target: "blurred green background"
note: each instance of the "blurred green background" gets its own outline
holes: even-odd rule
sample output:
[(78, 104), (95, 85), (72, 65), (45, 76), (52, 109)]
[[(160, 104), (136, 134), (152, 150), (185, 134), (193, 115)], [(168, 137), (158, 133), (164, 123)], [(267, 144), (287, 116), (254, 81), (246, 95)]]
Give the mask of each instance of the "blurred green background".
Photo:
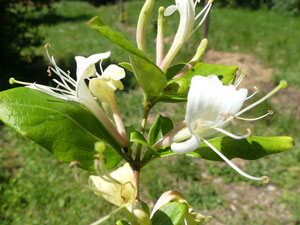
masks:
[[(300, 96), (300, 0), (216, 0), (210, 15), (209, 50), (203, 60), (212, 63), (237, 65), (248, 70), (249, 76), (245, 81), (251, 91), (252, 85), (258, 86), (261, 91), (258, 98), (275, 86), (282, 79), (288, 80), (290, 87), (271, 99), (248, 113), (249, 117), (259, 116), (272, 108), (275, 112), (274, 116), (252, 123), (240, 123), (230, 127), (234, 133), (243, 133), (246, 127), (250, 127), (255, 135), (287, 135), (295, 137), (296, 147), (290, 151), (279, 155), (272, 155), (256, 161), (235, 161), (238, 165), (249, 173), (257, 176), (268, 175), (272, 181), (267, 185), (243, 179), (225, 164), (184, 157), (174, 157), (150, 163), (142, 172), (141, 183), (142, 199), (153, 205), (157, 198), (166, 190), (173, 189), (181, 191), (192, 205), (204, 214), (214, 216), (212, 224), (251, 224), (255, 225), (300, 224), (300, 150), (299, 146)], [(97, 15), (113, 28), (126, 33), (127, 37), (134, 42), (136, 23), (143, 1), (125, 1), (125, 22), (121, 22), (119, 1), (54, 1), (50, 0), (20, 1), (10, 1), (0, 0), (0, 72), (0, 91), (12, 87), (7, 83), (10, 76), (19, 80), (51, 84), (51, 80), (47, 75), (48, 64), (43, 45), (49, 42), (52, 46), (50, 52), (55, 58), (58, 65), (74, 74), (76, 67), (74, 59), (76, 55), (88, 56), (92, 54), (107, 51), (112, 51), (111, 59), (104, 61), (104, 66), (113, 63), (128, 61), (126, 53), (87, 27), (84, 22)], [(59, 163), (53, 156), (31, 141), (23, 138), (3, 125), (0, 126), (0, 224), (8, 225), (55, 224), (89, 224), (110, 211), (114, 207), (95, 196), (86, 186), (89, 172), (79, 170), (79, 180), (74, 180), (74, 171), (64, 164)], [(137, 129), (142, 113), (142, 95), (132, 75), (128, 74), (124, 82), (126, 89), (121, 93), (117, 93), (117, 100), (126, 125), (134, 125)], [(158, 104), (153, 110), (150, 116), (150, 124), (158, 113), (170, 116), (175, 122), (183, 119), (185, 112), (183, 105), (173, 105)], [(198, 29), (174, 61), (185, 62), (191, 58), (202, 36), (202, 31)], [(154, 15), (149, 22), (147, 32), (148, 54), (154, 59), (155, 50), (156, 22)], [(178, 21), (178, 14), (168, 17), (166, 29), (166, 47), (170, 46)], [(173, 0), (156, 0), (155, 15), (160, 4), (166, 6), (173, 4)], [(112, 224), (118, 216), (104, 224)]]

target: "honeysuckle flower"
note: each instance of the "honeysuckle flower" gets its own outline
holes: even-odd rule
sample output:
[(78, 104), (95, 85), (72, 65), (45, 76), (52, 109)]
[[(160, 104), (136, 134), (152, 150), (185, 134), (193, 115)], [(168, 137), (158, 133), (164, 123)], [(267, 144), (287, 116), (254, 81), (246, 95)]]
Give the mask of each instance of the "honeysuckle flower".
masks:
[[(212, 6), (213, 0), (210, 0), (202, 10), (196, 15), (195, 11), (198, 0), (175, 0), (176, 5), (172, 5), (165, 9), (164, 15), (169, 16), (175, 12), (175, 11), (179, 11), (180, 19), (178, 29), (173, 42), (166, 56), (160, 66), (160, 68), (164, 71), (167, 69), (173, 59), (181, 48), (184, 43), (190, 38), (191, 34), (201, 26), (208, 14)], [(202, 19), (194, 29), (195, 22), (204, 14)]]
[(127, 204), (135, 201), (137, 193), (137, 190), (133, 171), (128, 163), (126, 163), (121, 167), (114, 171), (109, 174), (105, 174), (100, 176), (89, 176), (89, 185), (92, 189), (96, 195), (98, 195), (102, 197), (106, 200), (117, 206), (123, 206)]
[(76, 75), (76, 81), (71, 77), (69, 70), (67, 73), (57, 66), (53, 56), (49, 55), (48, 49), (50, 46), (49, 44), (45, 45), (47, 55), (53, 67), (49, 66), (47, 71), (51, 77), (55, 73), (61, 80), (53, 79), (53, 81), (59, 86), (54, 87), (33, 83), (18, 81), (13, 78), (10, 79), (10, 83), (18, 83), (30, 88), (43, 92), (54, 97), (68, 101), (74, 101), (79, 103), (83, 105), (89, 109), (98, 119), (104, 126), (110, 134), (114, 137), (117, 142), (123, 146), (125, 146), (128, 144), (128, 140), (120, 135), (94, 98), (90, 92), (84, 80), (96, 75), (95, 63), (107, 58), (110, 56), (110, 52), (101, 53), (92, 55), (87, 58), (80, 56), (76, 56), (75, 59), (77, 64)]
[(243, 113), (254, 107), (271, 96), (278, 91), (278, 90), (287, 86), (285, 81), (280, 82), (279, 86), (277, 87), (267, 95), (256, 102), (241, 110), (240, 110), (244, 102), (256, 94), (256, 92), (247, 98), (248, 90), (244, 88), (237, 90), (237, 86), (241, 83), (243, 76), (237, 81), (235, 85), (223, 85), (216, 75), (211, 75), (207, 77), (199, 76), (194, 76), (191, 81), (191, 85), (188, 95), (187, 108), (185, 117), (185, 123), (180, 124), (175, 130), (176, 134), (172, 131), (168, 134), (154, 146), (157, 148), (167, 143), (164, 141), (174, 141), (171, 145), (171, 150), (176, 153), (181, 154), (187, 153), (193, 151), (198, 148), (202, 141), (206, 144), (227, 163), (240, 174), (250, 179), (257, 180), (267, 180), (267, 177), (254, 177), (247, 174), (241, 170), (205, 139), (206, 138), (218, 132), (220, 132), (234, 139), (242, 139), (251, 136), (251, 132), (242, 136), (235, 135), (223, 129), (232, 119), (238, 119), (252, 121), (260, 119), (273, 113), (270, 111), (261, 117), (250, 119), (238, 117)]
[(213, 218), (210, 216), (204, 216), (199, 213), (195, 212), (191, 205), (189, 204), (183, 195), (179, 192), (172, 190), (171, 190), (162, 194), (161, 196), (156, 203), (151, 213), (151, 218), (155, 213), (155, 212), (168, 203), (173, 201), (178, 202), (185, 204), (187, 208), (187, 212), (185, 213), (184, 220), (184, 225), (201, 225), (205, 224), (211, 220)]
[(93, 190), (96, 195), (100, 196), (114, 205), (118, 206), (118, 208), (110, 213), (106, 216), (93, 223), (92, 225), (96, 225), (101, 223), (120, 210), (126, 208), (128, 214), (128, 218), (133, 225), (151, 225), (150, 217), (147, 214), (136, 200), (137, 193), (137, 189), (133, 170), (128, 163), (125, 164), (121, 167), (114, 171), (110, 173), (106, 170), (103, 159), (101, 160), (102, 153), (98, 151), (100, 155), (99, 164), (102, 174), (97, 176), (89, 176), (89, 187)]
[(97, 73), (96, 74), (97, 78), (94, 78), (90, 80), (89, 84), (89, 88), (94, 96), (97, 97), (100, 101), (110, 103), (114, 95), (114, 93), (117, 89), (122, 90), (123, 90), (124, 86), (120, 80), (124, 78), (126, 74), (124, 69), (116, 65), (110, 65), (103, 71), (102, 69), (102, 76)]
[(111, 65), (107, 67), (103, 72), (103, 70), (100, 63), (101, 75), (97, 73), (96, 74), (97, 77), (90, 80), (89, 84), (89, 88), (94, 96), (98, 98), (102, 103), (104, 107), (109, 106), (108, 112), (109, 111), (113, 112), (112, 113), (118, 130), (124, 139), (128, 139), (126, 133), (120, 113), (118, 109), (117, 104), (114, 97), (114, 92), (118, 89), (122, 91), (124, 87), (121, 81), (125, 76), (125, 70), (117, 65)]

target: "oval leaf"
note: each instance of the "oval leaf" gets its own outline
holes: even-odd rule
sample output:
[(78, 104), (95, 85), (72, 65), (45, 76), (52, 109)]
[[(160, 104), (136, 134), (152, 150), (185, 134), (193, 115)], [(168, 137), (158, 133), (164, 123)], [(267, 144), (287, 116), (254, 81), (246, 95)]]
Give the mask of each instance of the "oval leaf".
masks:
[(222, 82), (223, 84), (228, 85), (235, 78), (238, 67), (236, 66), (219, 65), (203, 63), (204, 62), (199, 62), (189, 71), (183, 76), (189, 81), (188, 83), (190, 84), (190, 80), (191, 80), (193, 76), (198, 75), (204, 76), (213, 75), (217, 75)]
[(105, 141), (108, 145), (104, 153), (108, 168), (113, 168), (122, 160), (120, 147), (105, 129), (98, 119), (85, 107), (79, 103), (66, 101), (61, 100), (29, 88), (22, 87), (8, 90), (0, 93), (0, 119), (7, 125), (22, 135), (31, 139), (48, 150), (57, 158), (63, 162), (69, 163), (73, 161), (79, 161), (82, 168), (91, 170), (95, 169), (93, 165), (95, 152), (94, 147), (95, 142), (100, 141)]
[(164, 73), (154, 64), (147, 61), (135, 55), (131, 54), (130, 56), (130, 60), (134, 73), (139, 84), (142, 88), (144, 92), (149, 98), (159, 96), (167, 84), (167, 80)]
[(163, 117), (162, 115), (158, 115), (149, 132), (148, 139), (150, 145), (152, 145), (154, 144), (166, 134), (174, 128), (173, 123), (171, 119), (167, 117)]
[[(219, 137), (209, 140), (210, 143), (229, 159), (238, 158), (249, 160), (255, 160), (268, 155), (278, 153), (289, 150), (294, 146), (294, 142), (293, 138), (284, 136), (274, 137), (267, 137), (255, 136), (248, 138), (240, 140), (233, 139), (229, 137), (225, 136), (226, 137)], [(186, 154), (186, 155), (213, 161), (223, 161), (214, 151), (209, 148), (206, 144), (202, 143), (198, 149), (192, 152)], [(176, 155), (171, 150), (168, 150), (160, 152), (161, 157)]]
[(163, 206), (158, 210), (156, 211), (151, 220), (152, 221), (152, 225), (179, 225), (183, 219), (187, 209), (186, 205), (182, 203), (176, 202), (172, 202)]

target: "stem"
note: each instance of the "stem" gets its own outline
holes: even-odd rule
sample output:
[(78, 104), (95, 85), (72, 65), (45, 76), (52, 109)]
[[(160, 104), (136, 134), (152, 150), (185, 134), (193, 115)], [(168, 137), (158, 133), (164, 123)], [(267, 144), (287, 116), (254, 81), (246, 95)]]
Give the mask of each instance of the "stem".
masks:
[[(144, 106), (144, 112), (143, 119), (141, 125), (141, 130), (140, 130), (143, 135), (144, 135), (145, 130), (147, 122), (148, 117), (151, 107), (148, 103), (145, 103)], [(137, 149), (136, 157), (135, 161), (138, 162), (140, 162), (140, 158), (141, 154), (142, 144), (138, 144)]]
[(135, 178), (137, 190), (137, 194), (136, 199), (139, 203), (140, 201), (140, 189), (139, 184), (141, 183), (139, 183), (140, 167), (139, 165), (135, 165), (133, 169), (134, 171)]
[[(137, 149), (135, 161), (132, 166), (134, 171), (136, 182), (137, 191), (137, 195), (136, 199), (139, 203), (140, 199), (139, 190), (140, 190), (139, 183), (139, 178), (141, 167), (141, 156), (142, 144), (138, 144)], [(142, 122), (141, 127), (141, 133), (144, 135), (145, 130), (149, 113), (151, 108), (151, 105), (148, 104), (147, 98), (145, 98), (144, 107), (144, 113)]]

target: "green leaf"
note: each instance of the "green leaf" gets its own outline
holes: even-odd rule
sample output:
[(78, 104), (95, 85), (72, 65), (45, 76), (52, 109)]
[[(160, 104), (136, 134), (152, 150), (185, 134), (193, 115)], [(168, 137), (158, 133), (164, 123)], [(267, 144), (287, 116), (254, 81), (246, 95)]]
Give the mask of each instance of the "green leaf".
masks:
[(139, 84), (142, 88), (147, 97), (152, 97), (159, 96), (167, 84), (167, 80), (164, 73), (145, 55), (145, 53), (132, 44), (125, 36), (122, 32), (115, 31), (103, 23), (98, 17), (95, 17), (88, 21), (87, 25), (111, 41), (128, 52), (130, 56), (130, 59), (133, 71)]
[[(286, 151), (290, 149), (294, 146), (294, 142), (293, 138), (284, 136), (272, 137), (267, 137), (255, 136), (248, 138), (240, 140), (236, 140), (226, 136), (222, 137), (219, 137), (209, 140), (210, 143), (224, 155), (229, 159), (238, 158), (249, 160), (255, 160), (268, 155), (282, 152)], [(186, 154), (186, 155), (213, 161), (223, 161), (213, 150), (209, 148), (206, 144), (202, 143), (198, 149), (192, 152)], [(176, 154), (168, 150), (160, 152), (162, 158), (163, 157), (172, 155)]]
[(167, 117), (163, 117), (162, 115), (158, 115), (149, 132), (148, 139), (149, 144), (152, 145), (154, 144), (166, 134), (171, 130), (174, 128), (172, 120)]
[(177, 64), (172, 66), (167, 69), (166, 74), (167, 80), (171, 80), (174, 76), (178, 74), (182, 68), (187, 64), (184, 63), (179, 63), (181, 64)]
[(163, 206), (158, 210), (156, 211), (151, 220), (152, 221), (152, 225), (180, 225), (182, 221), (187, 210), (187, 208), (185, 204), (177, 202), (172, 202)]
[(167, 78), (172, 80), (169, 81), (160, 98), (158, 101), (175, 103), (180, 102), (187, 101), (187, 96), (189, 89), (192, 77), (196, 75), (207, 76), (212, 74), (217, 75), (224, 85), (229, 85), (230, 81), (234, 80), (236, 72), (238, 68), (235, 66), (229, 66), (209, 64), (205, 63), (199, 62), (189, 71), (182, 77), (180, 78), (171, 79), (174, 76), (180, 71), (185, 64), (183, 63), (175, 65), (169, 68), (168, 69), (166, 74)]
[(213, 75), (217, 75), (219, 78), (223, 83), (223, 84), (228, 85), (235, 77), (238, 67), (236, 66), (219, 65), (209, 64), (201, 62), (199, 62), (189, 71), (183, 76), (188, 80), (189, 85), (191, 80), (193, 76), (198, 75), (204, 76)]
[(139, 49), (129, 41), (123, 33), (114, 30), (105, 24), (104, 23), (97, 15), (96, 17), (94, 17), (89, 21), (87, 23), (88, 26), (99, 33), (106, 38), (112, 42), (125, 50), (131, 54), (135, 55), (143, 59), (152, 63), (150, 59), (146, 56), (144, 52)]
[(113, 168), (123, 159), (117, 152), (121, 151), (119, 146), (96, 117), (85, 107), (79, 103), (66, 101), (50, 96), (38, 91), (28, 88), (23, 87), (8, 90), (0, 93), (0, 119), (7, 125), (22, 135), (31, 139), (48, 150), (57, 158), (61, 161), (67, 163), (74, 161), (79, 161), (82, 168), (92, 170), (94, 169), (93, 163), (95, 154), (94, 147), (95, 142), (104, 141), (107, 145), (104, 155), (105, 155), (108, 168)]
[(119, 63), (119, 67), (120, 66), (127, 70), (131, 72), (133, 72), (133, 70), (131, 64), (126, 62), (121, 62), (123, 63)]
[(135, 55), (131, 54), (130, 57), (130, 62), (131, 62), (134, 73), (139, 84), (142, 88), (145, 94), (150, 98), (154, 97), (159, 96), (167, 84), (167, 80), (164, 73), (154, 64), (150, 63), (139, 57)]
[(137, 132), (135, 131), (131, 133), (130, 138), (130, 142), (140, 143), (141, 144), (147, 147), (153, 151), (157, 154), (156, 149), (155, 149), (148, 143), (143, 135), (139, 132)]

